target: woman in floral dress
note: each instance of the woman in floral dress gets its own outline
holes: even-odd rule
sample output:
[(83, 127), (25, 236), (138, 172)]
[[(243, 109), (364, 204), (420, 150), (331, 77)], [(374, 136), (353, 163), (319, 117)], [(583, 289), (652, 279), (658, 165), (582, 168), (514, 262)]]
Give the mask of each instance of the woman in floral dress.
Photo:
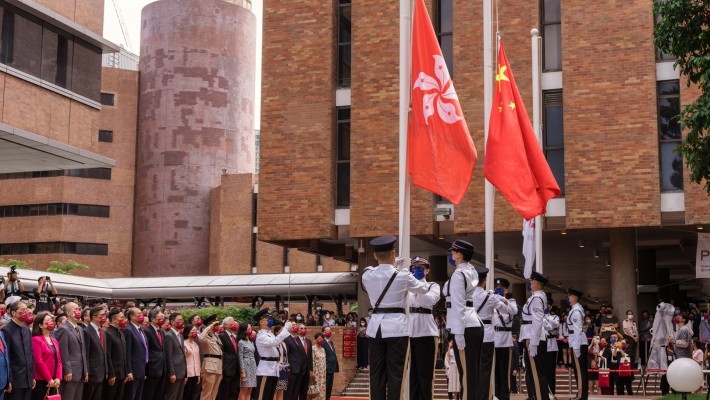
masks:
[(325, 400), (326, 394), (326, 357), (324, 348), (322, 346), (324, 342), (324, 336), (321, 332), (315, 334), (316, 344), (313, 348), (313, 369), (319, 393), (319, 400)]
[(239, 360), (241, 369), (240, 374), (241, 380), (240, 385), (239, 400), (247, 400), (251, 399), (251, 393), (253, 388), (256, 387), (256, 369), (257, 367), (254, 354), (255, 350), (254, 343), (250, 341), (250, 336), (252, 332), (252, 328), (250, 324), (244, 323), (239, 324), (238, 341), (238, 346)]

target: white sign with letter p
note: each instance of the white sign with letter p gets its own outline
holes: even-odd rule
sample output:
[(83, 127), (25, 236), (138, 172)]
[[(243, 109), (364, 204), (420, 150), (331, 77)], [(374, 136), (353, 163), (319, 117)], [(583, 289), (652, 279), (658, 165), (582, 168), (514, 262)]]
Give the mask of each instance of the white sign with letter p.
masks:
[(697, 253), (696, 258), (696, 278), (710, 278), (710, 233), (698, 233)]

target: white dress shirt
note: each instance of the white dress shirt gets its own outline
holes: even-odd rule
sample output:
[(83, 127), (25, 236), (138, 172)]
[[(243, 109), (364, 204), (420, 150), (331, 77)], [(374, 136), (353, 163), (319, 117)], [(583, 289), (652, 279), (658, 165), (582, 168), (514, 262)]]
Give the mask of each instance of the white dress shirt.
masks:
[(263, 359), (263, 357), (270, 357), (279, 358), (279, 346), (286, 338), (290, 336), (289, 329), (283, 328), (277, 337), (268, 329), (260, 329), (257, 334), (256, 342), (256, 346), (259, 356), (262, 357), (257, 367), (256, 376), (270, 376), (279, 377), (279, 361), (268, 361)]
[(538, 290), (529, 297), (522, 309), (522, 319), (520, 336), (520, 340), (529, 339), (531, 345), (538, 345), (543, 338), (546, 339), (542, 334), (543, 330), (542, 323), (543, 325), (544, 310), (546, 307), (546, 295), (542, 290)]
[(493, 324), (493, 320), (494, 311), (507, 312), (508, 307), (506, 299), (490, 290), (486, 290), (481, 287), (476, 287), (473, 296), (473, 303), (477, 313), (484, 327), (484, 334), (483, 343), (489, 343), (494, 342), (495, 336), (495, 332)]
[[(411, 337), (425, 337), (438, 336), (438, 329), (432, 313), (419, 313), (410, 311), (409, 319), (411, 332)], [(422, 278), (421, 282), (426, 285), (428, 291), (424, 294), (409, 294), (409, 304), (410, 308), (422, 308), (432, 310), (433, 306), (440, 300), (440, 286), (436, 283), (427, 283), (426, 278)]]
[(450, 330), (452, 334), (463, 334), (465, 329), (469, 327), (481, 327), (481, 323), (476, 311), (475, 307), (465, 305), (468, 301), (472, 304), (474, 291), (478, 284), (478, 275), (473, 266), (467, 262), (458, 265), (456, 269), (450, 278), (444, 285), (443, 293), (446, 298), (447, 308), (447, 320), (446, 327)]
[(542, 333), (547, 339), (547, 351), (549, 352), (558, 351), (557, 337), (559, 336), (558, 330), (560, 325), (559, 316), (556, 315), (546, 314), (543, 320), (543, 328), (544, 332)]
[(581, 304), (578, 303), (573, 305), (568, 315), (567, 320), (569, 335), (569, 346), (574, 349), (578, 349), (583, 345), (587, 345), (588, 343), (585, 332), (583, 330), (583, 324), (585, 316), (584, 310)]
[[(512, 335), (512, 331), (513, 319), (518, 312), (518, 307), (514, 298), (507, 299), (508, 303), (506, 312), (500, 312), (496, 310), (494, 314), (493, 320), (495, 332), (495, 338), (494, 342), (496, 348), (507, 348), (513, 346)], [(504, 327), (507, 330), (497, 330)]]

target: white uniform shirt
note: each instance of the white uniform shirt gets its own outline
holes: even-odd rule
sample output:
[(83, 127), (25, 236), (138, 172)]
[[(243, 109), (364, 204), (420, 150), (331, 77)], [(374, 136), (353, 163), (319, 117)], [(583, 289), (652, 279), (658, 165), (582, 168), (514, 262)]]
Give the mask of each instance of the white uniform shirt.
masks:
[[(508, 303), (507, 309), (504, 313), (498, 311), (494, 312), (493, 322), (495, 331), (495, 337), (494, 342), (496, 348), (507, 348), (513, 346), (512, 337), (512, 332), (513, 318), (518, 312), (518, 307), (514, 298), (507, 299)], [(506, 328), (510, 330), (502, 331), (495, 328)]]
[[(410, 312), (409, 318), (411, 334), (411, 337), (423, 337), (438, 336), (438, 329), (432, 313), (429, 314)], [(426, 309), (431, 310), (435, 304), (440, 300), (440, 286), (436, 283), (427, 283), (425, 278), (420, 281), (425, 284), (428, 291), (424, 294), (409, 294), (409, 307)]]
[(559, 334), (559, 327), (560, 325), (559, 316), (556, 315), (546, 314), (543, 320), (543, 327), (544, 331), (543, 334), (547, 339), (547, 352), (559, 351), (558, 350), (557, 338)]
[(544, 314), (544, 310), (546, 307), (546, 295), (542, 290), (538, 290), (531, 295), (522, 309), (522, 320), (520, 336), (520, 340), (529, 339), (531, 345), (538, 345), (543, 338), (542, 333), (543, 328), (542, 327)]
[(502, 312), (506, 312), (508, 307), (506, 299), (490, 290), (486, 290), (481, 287), (476, 287), (473, 294), (474, 298), (473, 303), (479, 317), (484, 326), (484, 334), (483, 343), (489, 343), (494, 342), (495, 336), (495, 332), (492, 319), (495, 310)]
[[(419, 294), (426, 294), (428, 286), (418, 280), (407, 270), (397, 271), (391, 264), (381, 264), (377, 267), (367, 267), (362, 274), (362, 283), (368, 295), (373, 308), (384, 289), (394, 273), (397, 275), (377, 308), (407, 308), (408, 292)], [(406, 313), (386, 313), (382, 314), (373, 312), (366, 331), (367, 335), (374, 339), (381, 328), (381, 338), (411, 336), (411, 328)]]
[(459, 264), (449, 280), (445, 283), (443, 291), (446, 298), (447, 308), (447, 319), (446, 326), (452, 334), (463, 334), (466, 327), (480, 327), (481, 323), (474, 307), (465, 306), (467, 302), (473, 302), (473, 293), (478, 284), (478, 275), (473, 266), (466, 262)]
[(568, 315), (567, 320), (569, 336), (569, 346), (574, 349), (578, 349), (583, 345), (587, 345), (588, 343), (585, 332), (583, 330), (583, 324), (585, 316), (584, 310), (581, 304), (578, 303), (573, 306)]
[[(257, 334), (256, 343), (257, 350), (261, 359), (257, 367), (256, 376), (270, 376), (279, 377), (279, 346), (290, 335), (289, 330), (283, 328), (277, 337), (268, 329), (260, 329)], [(267, 361), (262, 358), (264, 357), (273, 357), (277, 359), (277, 361)]]

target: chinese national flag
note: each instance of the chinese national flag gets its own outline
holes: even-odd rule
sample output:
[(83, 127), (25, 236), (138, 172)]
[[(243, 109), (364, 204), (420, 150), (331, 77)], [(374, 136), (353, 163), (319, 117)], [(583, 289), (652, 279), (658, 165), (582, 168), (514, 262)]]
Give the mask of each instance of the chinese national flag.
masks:
[(462, 199), (470, 183), (477, 154), (460, 107), (458, 99), (427, 11), (422, 0), (415, 0), (412, 39), (412, 63), (411, 110), (408, 133), (408, 170), (414, 184), (439, 195), (458, 205)]
[(495, 79), (493, 104), (491, 109), (489, 131), (486, 146), (484, 169), (485, 176), (506, 198), (516, 211), (528, 220), (545, 213), (548, 200), (562, 194), (544, 156), (521, 98), (501, 42), (499, 49), (497, 73)]

